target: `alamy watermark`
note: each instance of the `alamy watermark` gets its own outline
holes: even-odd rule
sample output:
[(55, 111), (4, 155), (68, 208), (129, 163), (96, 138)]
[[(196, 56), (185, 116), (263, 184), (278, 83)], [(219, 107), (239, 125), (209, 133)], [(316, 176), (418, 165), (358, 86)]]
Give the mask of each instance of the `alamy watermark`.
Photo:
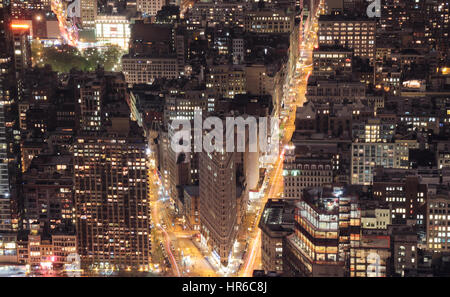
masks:
[(371, 18), (380, 18), (381, 16), (381, 0), (366, 0), (370, 3), (367, 8), (366, 12), (368, 17)]
[(381, 268), (381, 257), (376, 253), (370, 253), (367, 257), (367, 263), (368, 263), (366, 272), (366, 276), (369, 277), (378, 277), (383, 276), (383, 274)]
[(255, 152), (264, 153), (277, 156), (279, 151), (279, 119), (276, 117), (261, 117), (257, 118), (252, 116), (227, 117), (224, 119), (212, 116), (204, 119), (200, 112), (196, 112), (193, 119), (194, 125), (193, 130), (191, 120), (187, 119), (176, 119), (171, 122), (171, 128), (174, 132), (170, 139), (171, 149), (177, 153), (200, 152), (204, 151), (208, 153), (217, 152)]
[(66, 263), (64, 266), (66, 272), (68, 277), (80, 277), (81, 275), (81, 259), (78, 253), (70, 253), (66, 258)]

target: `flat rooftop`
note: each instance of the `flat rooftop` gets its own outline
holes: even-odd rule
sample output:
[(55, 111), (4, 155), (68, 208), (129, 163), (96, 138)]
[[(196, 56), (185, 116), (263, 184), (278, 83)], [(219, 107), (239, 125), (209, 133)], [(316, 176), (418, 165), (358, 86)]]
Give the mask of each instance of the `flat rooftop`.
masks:
[(272, 231), (277, 231), (281, 232), (285, 231), (287, 232), (291, 230), (294, 222), (294, 211), (295, 209), (294, 204), (285, 200), (275, 200), (269, 199), (265, 206), (261, 219), (259, 224), (260, 228), (266, 228)]
[(366, 248), (382, 248), (389, 249), (390, 247), (390, 238), (389, 236), (375, 235), (362, 235), (360, 243), (361, 243), (361, 247)]
[(321, 213), (330, 214), (334, 214), (338, 213), (339, 209), (339, 202), (340, 198), (360, 198), (367, 194), (363, 186), (357, 186), (349, 185), (344, 187), (337, 185), (332, 186), (318, 187), (313, 188), (305, 189), (303, 193), (302, 200), (304, 201)]

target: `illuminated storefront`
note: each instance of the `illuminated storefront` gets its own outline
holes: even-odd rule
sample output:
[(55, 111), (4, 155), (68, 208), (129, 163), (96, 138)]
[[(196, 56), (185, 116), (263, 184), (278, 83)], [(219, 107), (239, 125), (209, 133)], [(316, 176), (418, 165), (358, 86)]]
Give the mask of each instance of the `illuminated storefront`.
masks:
[(5, 263), (16, 263), (17, 261), (17, 255), (16, 236), (13, 234), (0, 234), (0, 262)]

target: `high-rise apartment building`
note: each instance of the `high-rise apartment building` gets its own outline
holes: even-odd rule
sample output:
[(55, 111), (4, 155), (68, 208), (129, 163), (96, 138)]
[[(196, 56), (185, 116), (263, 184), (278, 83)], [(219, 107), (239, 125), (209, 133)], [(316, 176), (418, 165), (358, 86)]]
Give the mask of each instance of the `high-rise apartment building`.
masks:
[(6, 137), (5, 125), (4, 108), (3, 103), (0, 103), (0, 231), (10, 231), (12, 226), (11, 225), (11, 198), (9, 182), (8, 169), (7, 146), (8, 148)]
[[(19, 49), (15, 47), (17, 42), (26, 41), (21, 36), (22, 34), (27, 35), (28, 30), (23, 32), (18, 28), (12, 28), (9, 21), (11, 16), (7, 7), (0, 6), (0, 49), (0, 88), (0, 222), (0, 230), (5, 231), (16, 230), (17, 226), (17, 222), (12, 214), (12, 202), (15, 191), (14, 185), (15, 181), (14, 173), (19, 170), (18, 162), (20, 159), (18, 136), (13, 141), (13, 133), (19, 133), (11, 123), (12, 117), (10, 111), (12, 110), (11, 105), (17, 99), (17, 95), (18, 86), (22, 81), (18, 79), (19, 73), (16, 72), (16, 61), (19, 60), (17, 56)], [(26, 43), (21, 43), (26, 47)]]
[(29, 38), (30, 34), (30, 26), (27, 24), (12, 24), (11, 27), (12, 31), (13, 45), (13, 55), (14, 67), (16, 76), (17, 92), (17, 98), (19, 102), (23, 99), (24, 87), (24, 80), (25, 70), (31, 67), (31, 50)]
[[(148, 270), (150, 242), (149, 235), (149, 213), (147, 197), (147, 186), (146, 143), (142, 132), (135, 122), (130, 121), (130, 112), (126, 104), (125, 95), (122, 91), (125, 83), (122, 75), (97, 72), (96, 77), (87, 80), (79, 79), (80, 85), (82, 120), (74, 146), (74, 180), (76, 223), (80, 257), (84, 267), (96, 267), (100, 269), (117, 269)], [(83, 105), (92, 107), (83, 116)], [(90, 84), (97, 82), (100, 87), (92, 89)], [(88, 100), (89, 104), (85, 104), (82, 100)]]
[(9, 41), (8, 30), (8, 15), (6, 7), (1, 7), (0, 3), (0, 47), (3, 49), (0, 54), (0, 105), (3, 101), (3, 103), (8, 104), (12, 98), (11, 99), (12, 80), (13, 73), (12, 60), (12, 51), (11, 49), (12, 45)]
[(101, 265), (109, 265), (118, 269), (136, 269), (147, 270), (149, 262), (149, 214), (147, 198), (146, 153), (146, 144), (142, 137), (133, 135), (129, 129), (129, 134), (116, 134), (115, 131), (98, 136), (79, 137), (74, 147), (74, 179), (76, 215), (80, 257), (85, 264), (89, 264), (99, 268), (107, 268)]

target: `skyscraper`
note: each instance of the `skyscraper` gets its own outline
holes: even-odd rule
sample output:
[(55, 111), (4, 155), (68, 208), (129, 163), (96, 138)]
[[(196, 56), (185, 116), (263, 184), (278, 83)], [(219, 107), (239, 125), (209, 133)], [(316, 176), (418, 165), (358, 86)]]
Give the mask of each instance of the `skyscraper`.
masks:
[(11, 119), (11, 104), (15, 99), (16, 95), (15, 91), (19, 82), (15, 75), (14, 58), (15, 53), (12, 48), (16, 45), (11, 42), (11, 37), (16, 37), (14, 28), (9, 27), (10, 16), (8, 13), (8, 8), (0, 6), (0, 98), (0, 231), (8, 231), (16, 228), (18, 224), (14, 224), (12, 213), (12, 198), (14, 191), (15, 178), (14, 173), (13, 160), (18, 155), (16, 148), (13, 144), (12, 132), (14, 127), (6, 126)]
[(2, 8), (0, 3), (0, 47), (2, 50), (0, 53), (0, 103), (8, 104), (11, 99), (10, 91), (12, 87), (10, 81), (14, 81), (11, 79), (12, 69), (11, 45), (7, 34), (8, 30), (7, 24), (8, 22), (8, 16), (6, 8)]
[(13, 58), (17, 84), (17, 97), (18, 101), (21, 101), (23, 96), (24, 82), (23, 82), (25, 71), (27, 68), (31, 67), (31, 51), (29, 37), (30, 33), (30, 29), (29, 25), (25, 24), (12, 24), (11, 27), (12, 31), (13, 45)]
[(203, 245), (207, 245), (212, 251), (213, 258), (225, 265), (227, 264), (229, 259), (237, 232), (237, 212), (236, 177), (236, 170), (235, 165), (236, 153), (220, 152), (207, 153), (202, 151), (199, 162), (200, 166), (199, 185), (200, 189), (199, 204), (200, 205), (201, 241)]
[[(119, 97), (124, 85), (123, 76), (115, 74), (104, 74), (97, 71), (96, 78), (87, 80), (80, 86), (81, 102), (81, 110), (88, 105), (96, 107), (92, 111), (81, 116), (82, 120), (80, 130), (74, 144), (74, 177), (76, 220), (79, 249), (82, 264), (85, 268), (148, 270), (149, 258), (149, 213), (147, 195), (146, 143), (142, 133), (135, 122), (131, 122), (123, 92)], [(99, 85), (101, 89), (91, 88), (90, 84)], [(86, 116), (92, 119), (86, 122)], [(82, 102), (88, 100), (88, 104)]]
[(10, 194), (8, 172), (7, 143), (6, 141), (5, 122), (3, 104), (4, 103), (0, 102), (0, 231), (11, 231), (11, 207)]

